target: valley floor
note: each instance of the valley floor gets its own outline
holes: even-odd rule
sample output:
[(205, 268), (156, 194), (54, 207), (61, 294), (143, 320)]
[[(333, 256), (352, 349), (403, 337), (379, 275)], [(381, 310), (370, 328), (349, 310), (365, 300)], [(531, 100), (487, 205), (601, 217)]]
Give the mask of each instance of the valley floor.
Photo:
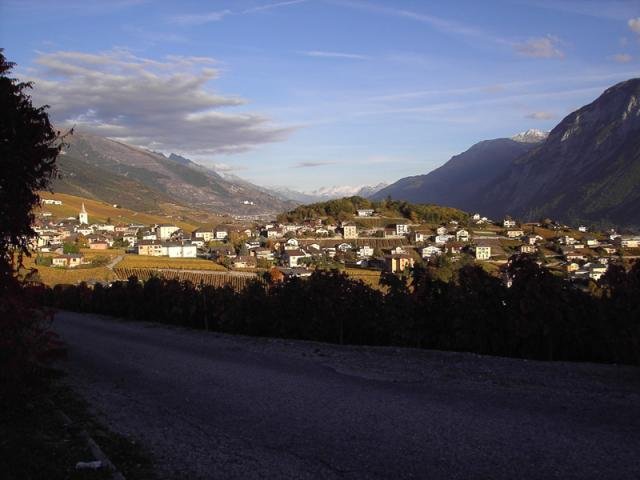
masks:
[(92, 315), (59, 312), (54, 326), (69, 346), (69, 358), (61, 366), (69, 372), (69, 383), (90, 402), (98, 415), (117, 433), (135, 437), (152, 452), (159, 478), (310, 478), (551, 479), (637, 479), (640, 466), (640, 367), (568, 363), (547, 363), (456, 353), (405, 349), (338, 346), (308, 342), (221, 335), (139, 322), (120, 321)]

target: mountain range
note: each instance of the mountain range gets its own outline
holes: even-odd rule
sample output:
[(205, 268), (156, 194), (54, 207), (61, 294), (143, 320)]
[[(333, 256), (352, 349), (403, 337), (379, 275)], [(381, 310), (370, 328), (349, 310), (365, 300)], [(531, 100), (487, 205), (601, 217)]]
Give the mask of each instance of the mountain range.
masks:
[(344, 186), (321, 187), (309, 192), (298, 191), (285, 186), (279, 186), (269, 187), (270, 191), (274, 192), (283, 199), (295, 201), (301, 203), (312, 203), (321, 202), (334, 199), (346, 197), (358, 196), (366, 198), (371, 196), (388, 185), (387, 183), (380, 183), (376, 185)]
[(542, 132), (531, 130), (512, 137), (484, 141), (453, 157), (442, 166), (425, 175), (403, 178), (374, 194), (373, 200), (387, 197), (415, 202), (443, 204), (497, 218), (508, 214), (528, 221), (548, 217), (571, 223), (584, 223), (633, 227), (640, 227), (640, 118), (640, 79), (632, 79), (612, 86), (591, 103), (571, 113), (546, 135)]
[(167, 156), (102, 137), (76, 131), (67, 138), (68, 145), (58, 159), (59, 178), (55, 180), (52, 186), (53, 191), (99, 200), (141, 212), (160, 213), (166, 211), (165, 206), (185, 206), (197, 211), (244, 215), (263, 215), (274, 214), (294, 207), (296, 203), (285, 199), (266, 189), (259, 187), (237, 177), (223, 175), (179, 155), (173, 154)]

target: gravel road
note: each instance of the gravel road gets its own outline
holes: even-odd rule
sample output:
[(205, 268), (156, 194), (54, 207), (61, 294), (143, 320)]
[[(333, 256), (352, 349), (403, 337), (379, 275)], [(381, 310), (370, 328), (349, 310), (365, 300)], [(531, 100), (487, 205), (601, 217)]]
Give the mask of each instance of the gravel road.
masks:
[(54, 326), (69, 346), (69, 358), (63, 363), (72, 385), (90, 402), (97, 413), (114, 431), (137, 438), (152, 452), (160, 479), (338, 478), (355, 479), (640, 479), (640, 368), (605, 365), (537, 362), (455, 353), (367, 347), (345, 347), (307, 342), (242, 337), (192, 331), (140, 322), (127, 322), (91, 315), (59, 312)]

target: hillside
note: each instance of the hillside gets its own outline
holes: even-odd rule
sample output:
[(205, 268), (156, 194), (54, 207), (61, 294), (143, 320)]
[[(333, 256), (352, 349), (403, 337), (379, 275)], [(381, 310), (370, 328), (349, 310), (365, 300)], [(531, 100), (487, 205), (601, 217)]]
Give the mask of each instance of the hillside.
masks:
[(464, 221), (469, 217), (466, 213), (458, 209), (435, 205), (413, 204), (403, 201), (391, 201), (387, 200), (375, 201), (356, 196), (300, 206), (293, 210), (279, 216), (278, 220), (282, 222), (300, 222), (320, 218), (329, 218), (340, 221), (352, 219), (357, 213), (357, 209), (374, 209), (380, 217), (399, 219), (405, 219), (411, 222), (432, 223), (443, 223), (451, 220)]
[(432, 203), (454, 207), (470, 211), (476, 208), (477, 198), (485, 191), (498, 175), (502, 174), (509, 164), (518, 157), (535, 147), (537, 143), (529, 141), (517, 141), (507, 138), (502, 138), (479, 142), (466, 151), (453, 157), (442, 166), (425, 175), (406, 177), (383, 189), (370, 197), (375, 200), (380, 200), (389, 196), (394, 199), (423, 203)]
[(70, 144), (58, 161), (61, 177), (54, 182), (52, 191), (100, 200), (111, 204), (116, 203), (133, 210), (161, 214), (166, 210), (163, 204), (177, 208), (187, 206), (193, 210), (245, 215), (260, 215), (279, 212), (292, 207), (292, 203), (283, 201), (265, 190), (240, 179), (228, 179), (213, 171), (177, 155), (165, 156), (98, 136), (77, 132), (67, 140)]
[(545, 143), (515, 161), (508, 168), (485, 194), (478, 198), (478, 208), (495, 217), (508, 213), (524, 219), (551, 217), (574, 223), (582, 222), (636, 227), (640, 226), (640, 120), (640, 79), (632, 79), (618, 84), (606, 90), (598, 99), (567, 116), (551, 131)]
[(186, 209), (174, 208), (173, 213), (168, 212), (166, 216), (135, 211), (124, 207), (117, 208), (110, 204), (89, 198), (59, 193), (41, 192), (41, 197), (45, 199), (54, 199), (63, 201), (63, 205), (44, 205), (37, 210), (51, 212), (55, 218), (77, 217), (83, 203), (84, 203), (91, 222), (102, 223), (110, 219), (114, 223), (138, 223), (148, 225), (164, 223), (173, 221), (178, 226), (189, 232), (204, 224), (215, 224), (220, 223), (226, 218), (208, 215)]

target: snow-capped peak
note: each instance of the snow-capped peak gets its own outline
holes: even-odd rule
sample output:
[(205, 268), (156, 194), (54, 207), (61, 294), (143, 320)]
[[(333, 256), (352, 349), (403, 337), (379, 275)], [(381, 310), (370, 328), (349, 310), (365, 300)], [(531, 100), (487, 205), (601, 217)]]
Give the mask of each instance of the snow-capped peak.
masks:
[(529, 129), (513, 136), (511, 139), (517, 142), (524, 143), (535, 143), (544, 141), (548, 136), (549, 132), (545, 132), (537, 129)]

